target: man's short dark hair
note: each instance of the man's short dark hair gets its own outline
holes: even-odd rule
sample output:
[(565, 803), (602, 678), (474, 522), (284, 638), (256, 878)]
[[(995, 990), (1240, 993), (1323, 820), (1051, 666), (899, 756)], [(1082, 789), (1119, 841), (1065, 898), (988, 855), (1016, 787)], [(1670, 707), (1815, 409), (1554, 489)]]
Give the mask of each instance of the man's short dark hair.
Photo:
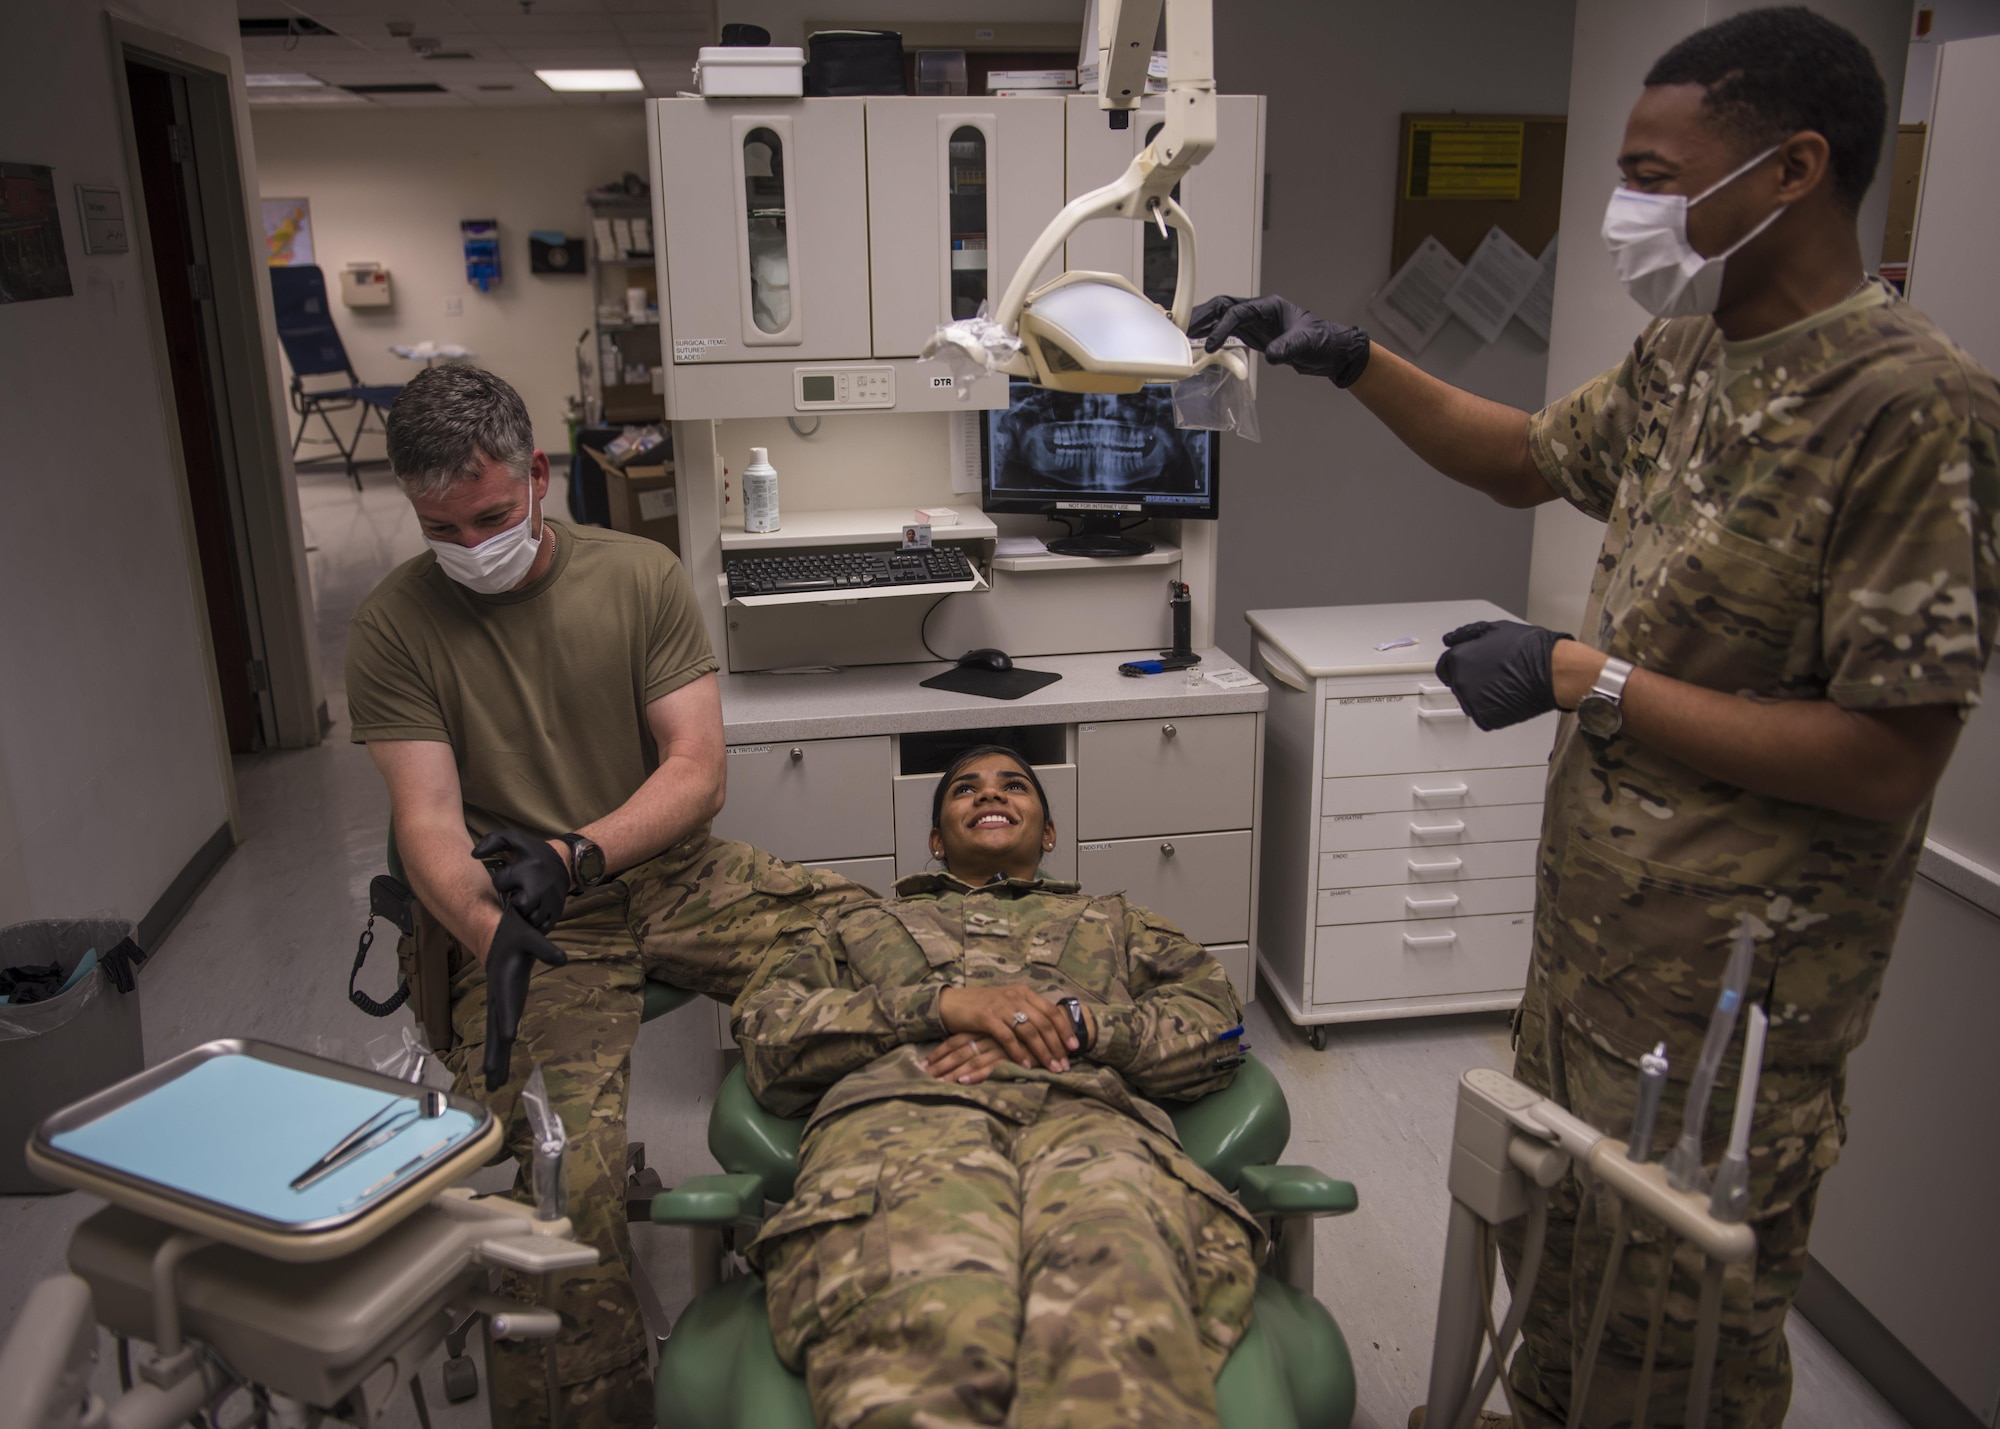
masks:
[(1644, 78), (1646, 86), (1696, 84), (1706, 89), (1704, 107), (1719, 125), (1739, 136), (1748, 149), (1762, 148), (1806, 129), (1818, 133), (1828, 141), (1833, 190), (1849, 213), (1856, 211), (1876, 172), (1886, 123), (1885, 86), (1869, 49), (1852, 32), (1800, 5), (1746, 11), (1688, 36), (1662, 56)]
[(393, 472), (408, 496), (424, 498), (438, 496), (459, 480), (476, 474), (481, 460), (500, 463), (524, 481), (531, 475), (534, 444), (531, 424), (525, 404), (512, 386), (489, 371), (461, 363), (445, 363), (418, 373), (404, 388), (393, 405), (386, 422), (388, 455)]

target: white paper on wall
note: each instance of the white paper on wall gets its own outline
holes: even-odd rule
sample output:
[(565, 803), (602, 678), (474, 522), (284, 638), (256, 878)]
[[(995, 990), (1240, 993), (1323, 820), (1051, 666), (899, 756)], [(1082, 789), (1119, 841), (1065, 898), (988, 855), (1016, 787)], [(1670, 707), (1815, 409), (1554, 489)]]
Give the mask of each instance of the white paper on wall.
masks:
[(1539, 261), (1496, 225), (1483, 239), (1444, 298), (1445, 305), (1490, 345), (1497, 339), (1540, 276)]
[(1443, 299), (1465, 268), (1434, 236), (1427, 236), (1413, 254), (1370, 300), (1369, 308), (1391, 337), (1413, 353), (1422, 351), (1453, 314)]
[(1539, 275), (1513, 316), (1546, 344), (1550, 340), (1558, 240), (1552, 237), (1539, 260)]

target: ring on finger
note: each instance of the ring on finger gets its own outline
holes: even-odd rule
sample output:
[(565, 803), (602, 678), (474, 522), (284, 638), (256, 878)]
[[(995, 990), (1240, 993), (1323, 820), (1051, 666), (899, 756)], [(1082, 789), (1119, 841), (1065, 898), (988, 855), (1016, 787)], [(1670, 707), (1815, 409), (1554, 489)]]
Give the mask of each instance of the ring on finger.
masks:
[(1011, 1018), (1014, 1025), (1019, 1026), (1026, 1024), (1029, 1020), (1029, 1014), (1025, 1011), (1016, 1011)]

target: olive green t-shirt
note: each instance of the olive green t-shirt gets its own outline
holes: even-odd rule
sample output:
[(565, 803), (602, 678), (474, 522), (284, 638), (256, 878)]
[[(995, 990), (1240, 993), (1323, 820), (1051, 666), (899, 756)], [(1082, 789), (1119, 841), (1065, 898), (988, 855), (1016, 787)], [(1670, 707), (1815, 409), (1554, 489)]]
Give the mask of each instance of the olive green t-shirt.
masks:
[(362, 602), (350, 625), (346, 657), (347, 694), (353, 742), (411, 740), (447, 742), (455, 753), (469, 832), (475, 837), (508, 826), (547, 836), (581, 827), (625, 803), (657, 765), (659, 756), (645, 717), (646, 705), (717, 669), (684, 569), (666, 546), (629, 534), (550, 521), (558, 539), (550, 570), (526, 588), (491, 596), (474, 593), (447, 576), (429, 551), (399, 566)]

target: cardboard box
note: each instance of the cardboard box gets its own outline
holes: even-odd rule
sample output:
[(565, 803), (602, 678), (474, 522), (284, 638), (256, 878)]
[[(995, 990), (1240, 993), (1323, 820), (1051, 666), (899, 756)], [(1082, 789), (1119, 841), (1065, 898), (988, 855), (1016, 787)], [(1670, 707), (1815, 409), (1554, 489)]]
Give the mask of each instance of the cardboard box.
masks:
[(676, 477), (673, 465), (631, 466), (623, 470), (607, 469), (605, 475), (611, 525), (613, 529), (637, 534), (660, 543), (679, 554), (679, 532)]

